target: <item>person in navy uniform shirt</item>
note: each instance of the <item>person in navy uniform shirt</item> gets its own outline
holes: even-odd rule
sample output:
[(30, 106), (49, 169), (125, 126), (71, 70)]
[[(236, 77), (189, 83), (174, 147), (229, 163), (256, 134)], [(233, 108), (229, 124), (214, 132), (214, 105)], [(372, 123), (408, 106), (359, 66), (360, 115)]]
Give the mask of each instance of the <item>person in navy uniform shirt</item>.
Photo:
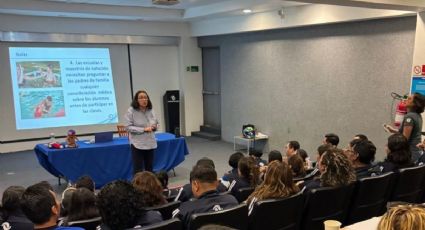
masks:
[(185, 230), (190, 228), (190, 219), (192, 214), (201, 213), (220, 211), (221, 210), (230, 208), (239, 204), (236, 198), (231, 195), (226, 194), (221, 196), (217, 190), (217, 186), (219, 182), (217, 179), (217, 174), (214, 168), (202, 166), (194, 166), (190, 174), (192, 190), (193, 194), (196, 199), (194, 200), (182, 203), (179, 208), (173, 211), (173, 218), (176, 217), (182, 220), (184, 225)]

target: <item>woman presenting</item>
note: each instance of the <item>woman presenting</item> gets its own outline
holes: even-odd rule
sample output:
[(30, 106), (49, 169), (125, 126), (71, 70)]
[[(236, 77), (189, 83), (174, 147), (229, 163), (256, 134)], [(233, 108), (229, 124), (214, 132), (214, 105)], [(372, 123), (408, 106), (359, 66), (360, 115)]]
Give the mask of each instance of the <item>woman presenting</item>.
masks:
[(400, 133), (404, 135), (408, 141), (409, 146), (412, 157), (412, 161), (415, 162), (418, 160), (421, 155), (421, 150), (416, 146), (421, 142), (422, 122), (422, 118), (421, 113), (425, 112), (424, 111), (425, 103), (425, 98), (422, 94), (418, 93), (414, 93), (407, 98), (406, 105), (409, 112), (406, 114), (400, 127), (398, 130), (388, 125), (384, 125), (384, 128), (388, 131), (392, 133)]
[(129, 138), (131, 146), (133, 165), (133, 173), (135, 174), (140, 171), (146, 170), (152, 172), (153, 170), (154, 149), (156, 149), (157, 145), (154, 133), (158, 126), (158, 121), (154, 113), (150, 99), (146, 91), (140, 90), (135, 95), (130, 107), (127, 112), (124, 120), (126, 128), (129, 133)]

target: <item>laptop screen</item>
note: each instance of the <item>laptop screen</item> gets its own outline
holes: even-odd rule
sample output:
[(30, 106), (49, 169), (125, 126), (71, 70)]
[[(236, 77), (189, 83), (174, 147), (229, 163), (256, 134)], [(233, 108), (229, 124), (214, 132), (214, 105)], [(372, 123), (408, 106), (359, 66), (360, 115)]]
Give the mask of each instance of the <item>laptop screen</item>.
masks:
[(113, 132), (111, 131), (107, 131), (109, 132), (105, 132), (95, 133), (95, 143), (98, 143), (109, 142), (113, 140)]

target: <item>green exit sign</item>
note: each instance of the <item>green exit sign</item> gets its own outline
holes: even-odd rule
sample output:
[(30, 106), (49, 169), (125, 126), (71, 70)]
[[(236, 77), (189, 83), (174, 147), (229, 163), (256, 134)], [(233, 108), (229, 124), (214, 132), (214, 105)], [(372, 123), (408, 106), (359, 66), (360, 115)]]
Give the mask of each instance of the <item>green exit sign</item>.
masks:
[(187, 66), (186, 69), (187, 72), (199, 72), (199, 66)]

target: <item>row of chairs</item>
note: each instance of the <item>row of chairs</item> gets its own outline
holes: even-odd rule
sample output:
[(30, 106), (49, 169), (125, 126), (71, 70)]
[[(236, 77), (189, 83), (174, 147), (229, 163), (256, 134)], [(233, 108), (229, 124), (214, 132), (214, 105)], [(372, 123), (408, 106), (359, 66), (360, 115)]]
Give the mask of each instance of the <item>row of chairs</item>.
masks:
[[(323, 229), (323, 221), (329, 219), (339, 220), (344, 226), (381, 215), (386, 211), (387, 201), (399, 201), (413, 203), (419, 203), (424, 201), (425, 179), (425, 165), (409, 168), (402, 169), (396, 173), (390, 173), (373, 177), (363, 178), (350, 185), (334, 188), (322, 188), (314, 189), (306, 194), (300, 193), (287, 198), (266, 200), (255, 203), (249, 216), (246, 204), (241, 204), (233, 208), (217, 212), (196, 214), (191, 217), (191, 230), (209, 223), (220, 224), (239, 229)], [(171, 218), (172, 211), (180, 205), (178, 201), (150, 209), (160, 211), (165, 219)], [(177, 220), (170, 220), (143, 229), (181, 229), (181, 223)]]

